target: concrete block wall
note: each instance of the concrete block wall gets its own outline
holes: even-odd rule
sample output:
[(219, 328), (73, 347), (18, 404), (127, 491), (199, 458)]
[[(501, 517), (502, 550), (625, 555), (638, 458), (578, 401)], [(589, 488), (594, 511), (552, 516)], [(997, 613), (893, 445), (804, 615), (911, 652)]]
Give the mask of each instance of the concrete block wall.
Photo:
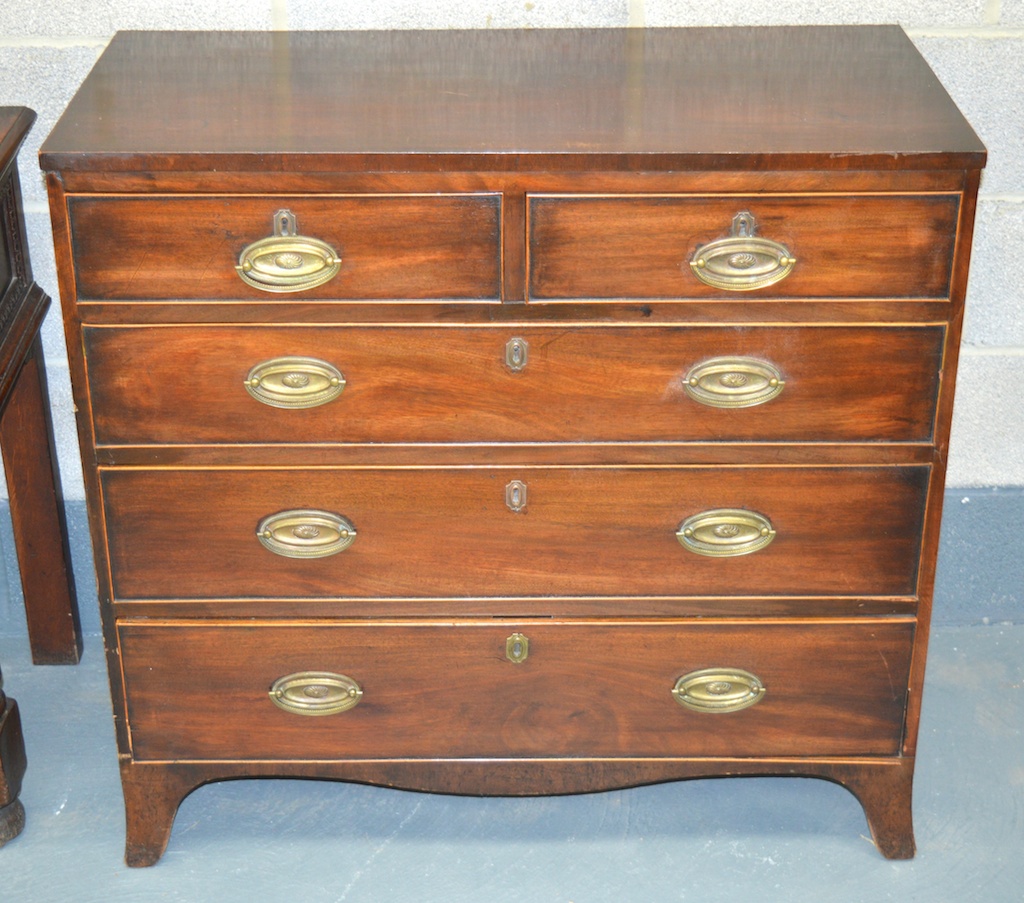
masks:
[[(57, 289), (45, 193), (35, 157), (39, 145), (113, 33), (120, 29), (301, 29), (569, 27), (901, 23), (989, 147), (989, 166), (983, 178), (948, 481), (967, 504), (998, 498), (992, 517), (979, 515), (976, 503), (970, 524), (1008, 523), (1005, 504), (1020, 505), (1024, 492), (1024, 406), (1019, 402), (1024, 361), (1024, 214), (1024, 0), (776, 0), (772, 4), (734, 0), (429, 0), (176, 0), (5, 0), (0, 21), (0, 104), (30, 106), (40, 115), (20, 159), (35, 276), (57, 302)], [(44, 333), (65, 492), (75, 511), (85, 510), (62, 331), (56, 311), (49, 316)], [(991, 597), (1021, 605), (1021, 579), (1014, 591), (992, 590)], [(965, 569), (978, 562), (966, 538), (961, 550)], [(81, 543), (87, 543), (85, 526), (75, 514), (71, 527)], [(1014, 555), (997, 567), (1014, 566)]]

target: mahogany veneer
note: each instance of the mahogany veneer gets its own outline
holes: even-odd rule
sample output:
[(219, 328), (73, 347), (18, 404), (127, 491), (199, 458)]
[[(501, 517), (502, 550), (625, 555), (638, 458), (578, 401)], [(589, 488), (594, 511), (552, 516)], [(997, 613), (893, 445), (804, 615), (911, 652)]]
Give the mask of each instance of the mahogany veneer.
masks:
[[(466, 620), (454, 631), (450, 624), (422, 621), (361, 621), (312, 626), (285, 622), (251, 627), (221, 622), (210, 626), (171, 622), (125, 624), (120, 634), (126, 676), (133, 688), (129, 701), (135, 754), (142, 760), (346, 758), (519, 757), (635, 757), (837, 755), (895, 755), (900, 746), (912, 624), (905, 621), (723, 623), (588, 621), (527, 623), (532, 651), (522, 666), (511, 670), (505, 655), (506, 637), (524, 621)], [(366, 698), (363, 719), (311, 718), (300, 733), (265, 700), (266, 689), (278, 676), (302, 669), (313, 648), (326, 666), (358, 672)], [(771, 690), (746, 718), (723, 718), (712, 732), (703, 723), (708, 716), (681, 709), (678, 715), (664, 706), (665, 690), (684, 672), (722, 658), (742, 661), (764, 678)], [(865, 648), (888, 661), (888, 671), (864, 656)], [(188, 659), (206, 662), (203, 670), (180, 667)]]
[(923, 196), (873, 195), (794, 197), (764, 193), (760, 195), (615, 197), (527, 197), (529, 236), (529, 291), (531, 300), (580, 299), (715, 297), (718, 290), (680, 272), (680, 254), (686, 260), (740, 210), (755, 208), (760, 229), (765, 234), (784, 232), (794, 247), (799, 247), (801, 266), (783, 281), (759, 291), (757, 298), (874, 297), (938, 297), (948, 292), (959, 197), (955, 193)]
[(858, 796), (884, 856), (913, 856), (911, 792), (952, 401), (975, 202), (985, 149), (905, 36), (895, 27), (260, 34), (136, 33), (116, 35), (43, 148), (83, 450), (125, 794), (128, 863), (147, 866), (162, 855), (180, 799), (203, 782), (251, 775), (333, 778), (440, 792), (521, 795), (593, 791), (689, 777), (737, 774), (806, 775), (838, 781)]
[[(335, 326), (85, 327), (83, 334), (92, 380), (97, 445), (114, 447), (300, 443), (636, 442), (713, 441), (726, 434), (735, 440), (801, 442), (876, 441), (928, 442), (934, 427), (936, 393), (945, 337), (942, 326), (861, 327), (805, 326), (794, 327), (676, 326), (564, 327), (531, 323), (516, 332), (529, 346), (529, 378), (493, 364), (504, 355), (508, 327), (339, 327)], [(298, 424), (265, 405), (255, 412), (249, 395), (223, 391), (237, 384), (238, 359), (265, 361), (286, 348), (299, 348), (315, 358), (344, 361), (345, 405), (311, 408)], [(782, 393), (770, 407), (758, 406), (742, 411), (702, 407), (686, 394), (685, 372), (711, 355), (746, 352), (774, 361), (800, 391)], [(189, 361), (193, 403), (180, 404), (180, 361)], [(382, 347), (388, 354), (388, 369), (379, 366)], [(135, 373), (131, 381), (116, 378), (118, 373)], [(638, 344), (646, 348), (642, 360), (634, 354)]]

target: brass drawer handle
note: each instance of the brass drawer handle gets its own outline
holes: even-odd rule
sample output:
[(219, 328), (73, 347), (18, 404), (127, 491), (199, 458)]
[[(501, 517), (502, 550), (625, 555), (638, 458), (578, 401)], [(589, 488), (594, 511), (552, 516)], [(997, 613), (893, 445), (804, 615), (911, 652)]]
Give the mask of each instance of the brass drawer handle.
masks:
[(340, 713), (355, 707), (362, 700), (363, 691), (359, 684), (348, 676), (329, 672), (318, 672), (308, 671), (290, 674), (277, 679), (270, 688), (269, 695), (272, 702), (282, 709), (294, 714), (310, 716), (322, 716)]
[(671, 692), (676, 701), (682, 706), (701, 713), (726, 713), (738, 711), (753, 705), (762, 699), (767, 689), (756, 675), (744, 670), (732, 668), (709, 668), (691, 672), (679, 678)]
[(739, 408), (756, 406), (772, 400), (782, 392), (785, 383), (778, 369), (768, 362), (742, 357), (717, 357), (698, 364), (687, 374), (684, 384), (685, 391), (690, 398), (705, 406), (720, 408)]
[(319, 510), (294, 509), (277, 513), (264, 518), (257, 528), (257, 537), (263, 546), (273, 553), (282, 557), (297, 559), (324, 558), (337, 554), (351, 546), (357, 535), (354, 525), (341, 515)]
[(280, 210), (274, 216), (274, 235), (254, 242), (242, 250), (236, 270), (240, 277), (246, 284), (263, 291), (277, 293), (297, 292), (315, 288), (329, 281), (339, 272), (341, 260), (334, 248), (321, 240), (297, 234), (296, 218), (289, 210)]
[(773, 285), (789, 275), (796, 261), (784, 245), (755, 235), (756, 221), (753, 215), (745, 211), (736, 214), (733, 220), (731, 235), (699, 247), (690, 263), (692, 272), (701, 281), (713, 287), (731, 291), (749, 291)]
[(713, 509), (689, 517), (679, 527), (676, 534), (678, 540), (683, 547), (696, 554), (711, 557), (728, 557), (750, 554), (766, 547), (775, 537), (776, 533), (768, 518), (758, 513), (744, 509)]
[(339, 396), (345, 387), (346, 381), (341, 371), (329, 363), (315, 358), (297, 357), (279, 357), (255, 365), (249, 372), (244, 383), (246, 389), (253, 398), (269, 406), (288, 409), (306, 409), (326, 404)]

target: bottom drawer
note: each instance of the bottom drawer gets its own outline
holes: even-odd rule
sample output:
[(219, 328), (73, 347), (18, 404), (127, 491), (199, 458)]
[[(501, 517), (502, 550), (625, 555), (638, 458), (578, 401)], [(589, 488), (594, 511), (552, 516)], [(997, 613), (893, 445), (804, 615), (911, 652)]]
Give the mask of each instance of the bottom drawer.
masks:
[[(119, 630), (132, 748), (135, 760), (528, 757), (624, 757), (894, 755), (900, 747), (914, 627), (909, 620), (827, 622), (599, 621), (479, 620), (456, 623), (414, 622), (235, 623), (231, 622), (124, 622)], [(279, 703), (313, 713), (340, 704), (345, 710), (315, 718), (280, 706), (271, 699), (271, 689), (280, 679), (303, 674), (280, 687)], [(693, 710), (692, 704), (711, 706), (715, 711)]]

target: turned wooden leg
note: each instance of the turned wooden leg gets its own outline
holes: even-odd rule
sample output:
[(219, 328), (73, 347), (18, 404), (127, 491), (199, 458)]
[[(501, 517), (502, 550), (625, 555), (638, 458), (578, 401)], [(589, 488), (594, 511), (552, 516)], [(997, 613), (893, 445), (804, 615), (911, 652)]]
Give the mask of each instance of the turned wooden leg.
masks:
[(873, 839), (879, 851), (888, 859), (912, 859), (916, 851), (912, 818), (912, 789), (914, 761), (911, 757), (890, 765), (874, 766), (854, 766), (836, 771), (832, 777), (842, 784), (858, 798), (864, 810)]
[(166, 850), (179, 803), (198, 785), (190, 775), (165, 766), (146, 767), (127, 762), (121, 769), (126, 815), (126, 837), (125, 860), (129, 867), (144, 867), (154, 865)]
[(26, 758), (19, 713), (15, 700), (8, 698), (0, 690), (0, 847), (20, 834), (25, 822), (24, 808), (18, 797), (26, 765)]

